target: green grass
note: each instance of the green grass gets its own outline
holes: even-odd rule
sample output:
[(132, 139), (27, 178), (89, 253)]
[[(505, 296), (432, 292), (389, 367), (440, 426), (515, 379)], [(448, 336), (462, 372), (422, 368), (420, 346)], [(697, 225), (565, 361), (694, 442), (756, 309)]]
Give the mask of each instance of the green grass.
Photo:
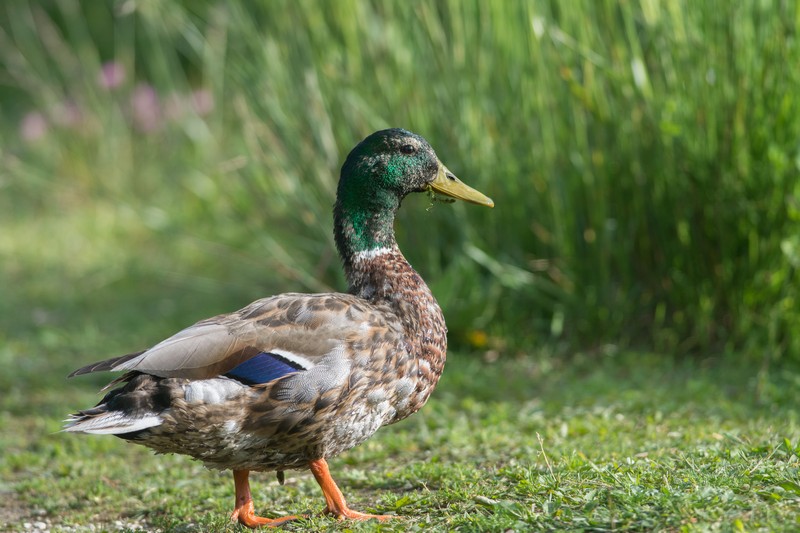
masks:
[[(289, 530), (391, 531), (436, 530), (489, 531), (544, 529), (592, 530), (789, 531), (800, 526), (800, 424), (793, 394), (799, 384), (797, 373), (777, 372), (760, 376), (748, 367), (726, 368), (717, 360), (678, 363), (652, 354), (612, 353), (576, 356), (567, 364), (545, 353), (487, 362), (455, 353), (434, 398), (422, 412), (394, 427), (385, 428), (370, 441), (331, 462), (332, 471), (355, 509), (399, 515), (388, 524), (339, 522), (316, 515), (324, 502), (310, 474), (290, 471), (282, 488), (270, 474), (254, 475), (255, 507), (268, 516), (312, 512), (310, 519), (285, 527)], [(5, 400), (0, 443), (4, 451), (0, 472), (5, 492), (2, 516), (11, 530), (22, 530), (24, 522), (42, 521), (54, 528), (114, 527), (118, 521), (138, 528), (176, 531), (241, 530), (226, 520), (233, 501), (231, 475), (209, 471), (182, 456), (154, 456), (147, 450), (112, 438), (56, 434), (65, 412), (96, 400), (94, 384), (78, 381), (65, 383), (36, 371), (21, 371)], [(24, 369), (27, 354), (4, 349), (3, 356)]]

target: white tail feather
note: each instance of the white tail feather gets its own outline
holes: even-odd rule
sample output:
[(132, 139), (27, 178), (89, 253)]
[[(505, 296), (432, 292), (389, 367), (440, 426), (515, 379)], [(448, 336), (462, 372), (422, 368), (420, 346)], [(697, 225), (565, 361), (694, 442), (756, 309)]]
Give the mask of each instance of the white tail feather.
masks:
[(130, 417), (119, 411), (112, 411), (98, 416), (89, 417), (79, 416), (68, 419), (63, 431), (70, 432), (77, 432), (91, 434), (122, 434), (142, 430), (162, 424), (162, 419), (156, 415), (151, 415), (135, 418)]

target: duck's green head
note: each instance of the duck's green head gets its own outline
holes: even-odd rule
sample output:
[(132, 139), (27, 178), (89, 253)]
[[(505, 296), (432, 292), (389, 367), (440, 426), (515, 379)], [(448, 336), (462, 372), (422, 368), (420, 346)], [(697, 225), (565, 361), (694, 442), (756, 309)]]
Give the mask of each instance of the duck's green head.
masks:
[(495, 206), (490, 198), (464, 184), (453, 175), (438, 158), (428, 142), (420, 136), (402, 129), (395, 128), (375, 132), (367, 137), (350, 152), (342, 168), (337, 194), (335, 213), (335, 226), (337, 245), (343, 254), (369, 250), (391, 245), (394, 241), (392, 224), (394, 215), (402, 200), (408, 193), (431, 191), (441, 195), (491, 207)]

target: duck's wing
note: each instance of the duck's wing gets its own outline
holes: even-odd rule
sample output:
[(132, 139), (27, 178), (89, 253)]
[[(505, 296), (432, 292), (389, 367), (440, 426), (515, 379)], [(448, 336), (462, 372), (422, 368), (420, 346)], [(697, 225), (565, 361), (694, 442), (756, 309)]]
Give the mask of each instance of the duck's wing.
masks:
[(349, 294), (300, 294), (290, 293), (259, 300), (236, 312), (218, 316), (198, 322), (144, 351), (90, 364), (72, 373), (69, 377), (99, 371), (136, 371), (162, 377), (179, 377), (193, 379), (207, 379), (234, 371), (237, 378), (263, 384), (270, 375), (277, 377), (293, 370), (308, 370), (328, 356), (338, 355), (345, 343), (368, 344), (371, 338), (395, 337), (401, 334), (388, 309), (376, 307), (363, 300)]

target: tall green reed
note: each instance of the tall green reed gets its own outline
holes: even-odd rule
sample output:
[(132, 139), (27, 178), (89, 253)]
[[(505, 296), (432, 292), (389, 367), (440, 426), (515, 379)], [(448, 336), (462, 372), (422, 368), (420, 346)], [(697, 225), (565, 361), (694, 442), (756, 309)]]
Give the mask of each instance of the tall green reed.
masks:
[[(355, 142), (378, 127), (403, 126), (426, 135), (453, 172), (494, 198), (498, 207), (490, 212), (461, 205), (429, 207), (426, 199), (409, 199), (397, 222), (398, 237), (409, 259), (430, 281), (446, 312), (454, 344), (528, 351), (532, 344), (565, 340), (574, 347), (633, 344), (681, 352), (744, 347), (758, 357), (797, 356), (799, 317), (795, 271), (800, 261), (798, 160), (798, 87), (796, 34), (798, 13), (794, 4), (778, 2), (703, 3), (675, 2), (351, 2), (219, 2), (11, 5), (3, 7), (0, 60), (10, 93), (0, 106), (6, 127), (0, 129), (9, 210), (45, 209), (54, 198), (77, 210), (99, 201), (150, 217), (147, 227), (168, 237), (187, 232), (218, 244), (266, 290), (326, 290), (343, 284), (330, 239), (330, 211), (340, 162)], [(86, 117), (78, 135), (62, 126), (35, 143), (21, 140), (15, 127), (20, 108), (47, 110), (69, 98), (79, 103)], [(170, 95), (178, 101), (201, 88), (213, 97), (213, 110), (202, 113), (192, 108), (148, 131), (136, 122), (130, 102), (138, 84), (148, 84), (159, 98), (159, 113), (166, 114)], [(124, 65), (129, 79), (113, 91), (96, 83), (96, 74), (111, 60)]]

